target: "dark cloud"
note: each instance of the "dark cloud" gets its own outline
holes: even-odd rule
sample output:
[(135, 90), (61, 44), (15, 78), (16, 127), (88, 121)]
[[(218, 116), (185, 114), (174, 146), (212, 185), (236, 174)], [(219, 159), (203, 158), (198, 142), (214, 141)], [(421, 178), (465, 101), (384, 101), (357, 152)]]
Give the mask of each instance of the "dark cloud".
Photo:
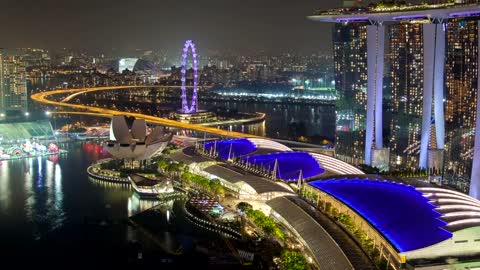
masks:
[(340, 1), (310, 0), (144, 0), (124, 1), (120, 0), (2, 0), (0, 12), (0, 47), (35, 47), (58, 48), (65, 47), (90, 50), (115, 48), (124, 49), (158, 49), (162, 48), (171, 49), (181, 46), (183, 39), (194, 39), (203, 48), (238, 51), (295, 51), (308, 52), (329, 49), (331, 45), (330, 38), (330, 26), (310, 21), (305, 18), (317, 8), (329, 8), (338, 6)]

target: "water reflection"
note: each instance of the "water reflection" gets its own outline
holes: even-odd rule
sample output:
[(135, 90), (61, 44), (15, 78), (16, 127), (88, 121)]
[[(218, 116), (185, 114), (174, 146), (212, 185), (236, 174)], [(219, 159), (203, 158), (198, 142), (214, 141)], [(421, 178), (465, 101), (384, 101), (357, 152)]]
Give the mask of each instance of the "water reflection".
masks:
[[(103, 157), (100, 146), (91, 146), (91, 143), (75, 143), (62, 144), (62, 149), (66, 149), (69, 153), (60, 155), (5, 161), (0, 162), (0, 221), (0, 238), (4, 245), (16, 243), (22, 239), (26, 241), (33, 241), (41, 239), (51, 232), (71, 224), (82, 224), (85, 218), (120, 220), (154, 205), (149, 202), (144, 202), (135, 198), (130, 198), (134, 193), (129, 187), (89, 181), (85, 169), (95, 160)], [(98, 151), (87, 151), (93, 148)]]
[[(262, 122), (248, 124), (236, 125), (232, 125), (228, 126), (228, 131), (235, 131), (260, 136), (266, 136), (266, 126), (265, 121), (260, 121)], [(223, 127), (219, 126), (216, 128), (227, 129), (226, 127)]]
[[(62, 173), (60, 165), (53, 162), (43, 157), (20, 160), (5, 161), (0, 169), (2, 183), (8, 183), (2, 186), (0, 193), (0, 203), (3, 213), (10, 216), (15, 219), (21, 219), (20, 213), (24, 212), (24, 221), (32, 226), (32, 235), (34, 239), (38, 239), (43, 235), (62, 226), (66, 218), (63, 204)], [(23, 189), (16, 189), (22, 184)]]
[[(182, 212), (184, 201), (172, 201), (164, 203), (157, 201), (140, 199), (129, 186), (88, 180), (86, 168), (99, 156), (84, 150), (84, 143), (67, 143), (61, 147), (69, 152), (52, 159), (48, 157), (31, 158), (22, 160), (3, 161), (0, 166), (0, 247), (9, 248), (16, 245), (20, 248), (24, 246), (31, 246), (57, 235), (64, 242), (75, 241), (79, 226), (86, 226), (84, 221), (95, 224), (106, 221), (121, 225), (128, 218), (153, 207), (153, 212), (158, 218), (153, 219), (159, 224), (154, 227), (164, 241), (165, 249), (177, 251), (179, 243), (193, 242), (181, 238), (184, 233), (200, 236), (204, 234), (183, 217)], [(112, 236), (118, 241), (124, 241), (133, 237), (130, 231), (125, 230), (125, 234)], [(172, 234), (162, 233), (166, 231)], [(182, 232), (181, 236), (176, 234)]]
[(135, 193), (133, 193), (128, 199), (128, 215), (129, 217), (144, 211), (153, 207), (159, 204), (159, 202), (155, 200), (146, 200), (142, 199)]
[(2, 211), (2, 212), (6, 212), (9, 207), (10, 200), (9, 199), (11, 191), (10, 192), (9, 179), (9, 168), (8, 164), (5, 164), (8, 162), (2, 161), (1, 160), (0, 177), (0, 207)]
[(251, 125), (244, 127), (240, 125), (236, 126), (233, 130), (264, 136), (275, 138), (288, 138), (290, 125), (294, 123), (305, 125), (305, 131), (307, 136), (313, 136), (318, 135), (333, 139), (335, 136), (335, 123), (336, 119), (334, 106), (287, 104), (256, 103), (252, 104), (247, 102), (231, 102), (227, 101), (205, 102), (200, 101), (200, 108), (224, 107), (230, 110), (236, 110), (240, 112), (259, 112), (266, 113), (266, 118), (264, 122)]
[(97, 141), (93, 141), (89, 142), (84, 142), (83, 145), (83, 149), (86, 155), (93, 159), (91, 160), (97, 161), (97, 160), (111, 157), (111, 156), (107, 150), (105, 149), (100, 141), (96, 142)]
[(114, 194), (115, 193), (124, 192), (122, 193), (128, 192), (129, 194), (127, 201), (127, 206), (126, 206), (128, 217), (130, 217), (144, 211), (156, 206), (160, 204), (165, 205), (170, 207), (171, 210), (171, 205), (174, 202), (162, 203), (158, 200), (150, 199), (143, 199), (138, 196), (131, 187), (130, 185), (110, 182), (100, 181), (89, 177), (90, 180), (94, 185), (103, 189), (107, 192)]

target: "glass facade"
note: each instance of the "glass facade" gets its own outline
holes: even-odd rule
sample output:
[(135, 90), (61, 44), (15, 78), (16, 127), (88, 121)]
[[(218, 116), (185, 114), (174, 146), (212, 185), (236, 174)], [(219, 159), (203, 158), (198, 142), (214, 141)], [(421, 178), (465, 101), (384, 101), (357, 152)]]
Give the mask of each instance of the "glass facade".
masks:
[(364, 154), (365, 134), (366, 101), (367, 77), (367, 57), (366, 26), (361, 24), (336, 24), (333, 33), (334, 62), (335, 78), (335, 85), (338, 97), (336, 107), (337, 112), (336, 141), (336, 151), (340, 158), (353, 163), (363, 163)]
[[(420, 147), (420, 137), (422, 125), (423, 95), (423, 22), (387, 23), (385, 60), (384, 119), (384, 142), (390, 150), (390, 167), (414, 169), (418, 167)], [(444, 159), (444, 183), (464, 192), (468, 191), (472, 164), (477, 95), (477, 77), (478, 29), (476, 20), (452, 19), (445, 23), (446, 35), (445, 76), (445, 125), (446, 131)], [(339, 158), (355, 164), (363, 162), (365, 134), (367, 67), (366, 42), (366, 25), (357, 23), (335, 24), (333, 36), (335, 73), (335, 83), (338, 96), (337, 105), (337, 131), (336, 152)], [(432, 139), (435, 136), (432, 128)]]
[(401, 23), (389, 25), (387, 34), (389, 43), (388, 62), (389, 73), (386, 73), (390, 83), (387, 85), (386, 96), (390, 96), (389, 103), (389, 111), (391, 114), (390, 123), (388, 124), (389, 136), (388, 145), (390, 149), (390, 160), (391, 166), (403, 167), (407, 166), (413, 168), (418, 165), (418, 159), (420, 148), (420, 140), (422, 112), (423, 72), (423, 57), (422, 24)]
[(0, 112), (8, 117), (9, 113), (26, 112), (27, 108), (27, 94), (26, 71), (26, 66), (21, 56), (13, 55), (0, 51), (0, 89), (2, 94), (0, 106)]
[(10, 123), (0, 124), (0, 141), (4, 143), (11, 143), (20, 140), (30, 139), (34, 138), (39, 139), (44, 139), (53, 137), (54, 135), (53, 129), (49, 121), (39, 121), (35, 122), (26, 122)]
[(447, 184), (465, 192), (468, 191), (470, 178), (473, 154), (474, 131), (476, 116), (477, 88), (477, 78), (478, 66), (477, 62), (478, 44), (478, 32), (477, 21), (469, 21), (456, 19), (452, 19), (447, 24), (446, 78), (446, 94), (445, 109), (446, 131), (445, 164), (444, 178)]

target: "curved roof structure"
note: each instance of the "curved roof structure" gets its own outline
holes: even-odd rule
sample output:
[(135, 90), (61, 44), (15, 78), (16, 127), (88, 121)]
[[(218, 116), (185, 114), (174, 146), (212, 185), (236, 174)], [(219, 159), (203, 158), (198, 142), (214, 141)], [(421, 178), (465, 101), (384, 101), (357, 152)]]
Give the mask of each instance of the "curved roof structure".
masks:
[(241, 139), (234, 139), (215, 141), (205, 143), (204, 147), (206, 151), (210, 151), (210, 149), (217, 152), (220, 158), (224, 159), (228, 159), (236, 157), (239, 157), (253, 153), (259, 149), (267, 149), (277, 151), (293, 151), (292, 149), (280, 143), (271, 140), (258, 138), (243, 138)]
[(232, 158), (246, 155), (256, 151), (257, 149), (256, 145), (247, 139), (230, 139), (232, 140), (227, 140), (208, 142), (204, 145), (205, 150), (210, 151), (210, 149), (214, 149), (218, 154), (219, 157), (223, 159), (228, 159)]
[(445, 240), (452, 237), (452, 233), (444, 228), (448, 223), (440, 219), (442, 214), (436, 211), (436, 206), (430, 203), (429, 199), (425, 197), (422, 193), (413, 187), (408, 185), (384, 181), (370, 180), (346, 179), (339, 180), (315, 181), (308, 184), (327, 193), (339, 200), (370, 222), (398, 251), (405, 252), (427, 247)]
[(242, 158), (242, 160), (251, 163), (258, 165), (271, 172), (275, 169), (275, 164), (277, 161), (276, 177), (288, 181), (294, 181), (298, 179), (301, 172), (304, 179), (313, 177), (321, 174), (325, 171), (313, 156), (305, 152), (280, 152), (278, 153), (273, 153), (261, 155), (254, 155)]
[(258, 194), (271, 193), (275, 192), (288, 194), (292, 193), (292, 191), (270, 180), (244, 173), (242, 171), (218, 165), (213, 165), (204, 169), (204, 171), (210, 174), (229, 182), (233, 184), (239, 184), (244, 183), (248, 185)]
[[(272, 140), (260, 138), (243, 138), (241, 139), (234, 139), (206, 142), (204, 145), (206, 152), (215, 151), (221, 159), (231, 159), (235, 157), (242, 157), (243, 161), (247, 161), (259, 160), (256, 165), (261, 164), (264, 169), (272, 172), (275, 158), (278, 158), (280, 163), (284, 163), (277, 172), (277, 177), (289, 181), (297, 180), (299, 176), (299, 172), (302, 171), (303, 178), (308, 178), (322, 174), (326, 170), (334, 174), (345, 175), (362, 175), (365, 173), (354, 166), (333, 157), (322, 154), (307, 152), (296, 152), (289, 147), (281, 143)], [(285, 161), (294, 153), (298, 154), (300, 160)], [(273, 161), (269, 160), (273, 158)]]
[(292, 149), (280, 143), (268, 139), (256, 138), (249, 138), (248, 140), (255, 144), (256, 147), (260, 149), (260, 148), (265, 149), (270, 149), (278, 151), (293, 151)]
[(321, 270), (336, 270), (340, 269), (345, 270), (354, 269), (346, 254), (339, 245), (318, 221), (313, 218), (300, 207), (290, 200), (288, 197), (278, 197), (266, 202), (272, 209), (274, 211), (288, 221), (288, 222), (293, 229), (303, 240), (311, 251), (318, 263), (321, 264)]
[(452, 232), (458, 231), (466, 228), (480, 226), (480, 201), (473, 198), (465, 194), (455, 191), (441, 188), (431, 187), (420, 187), (416, 189), (421, 191), (425, 197), (429, 199), (431, 203), (437, 207), (436, 210), (441, 213), (441, 219), (447, 222), (446, 229)]
[(315, 153), (310, 153), (310, 155), (311, 155), (315, 158), (322, 168), (340, 175), (344, 174), (347, 175), (361, 175), (365, 174), (364, 172), (354, 166), (333, 157), (328, 156), (326, 155)]

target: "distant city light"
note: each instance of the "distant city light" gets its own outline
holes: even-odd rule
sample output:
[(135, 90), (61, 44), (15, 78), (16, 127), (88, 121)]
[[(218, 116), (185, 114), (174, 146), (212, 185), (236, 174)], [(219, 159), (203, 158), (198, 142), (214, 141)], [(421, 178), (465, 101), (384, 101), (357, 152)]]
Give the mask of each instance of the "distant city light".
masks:
[(5, 117), (5, 115), (6, 114), (2, 113), (1, 112), (0, 117)]
[(48, 116), (52, 113), (49, 111), (47, 111), (44, 113)]
[(301, 99), (316, 100), (337, 100), (336, 96), (332, 93), (325, 93), (321, 95), (306, 95), (284, 94), (273, 94), (261, 93), (235, 92), (219, 92), (218, 94), (222, 96), (229, 96), (246, 97), (268, 98), (266, 99), (286, 98)]
[(29, 116), (30, 115), (29, 112), (25, 112), (25, 116)]

